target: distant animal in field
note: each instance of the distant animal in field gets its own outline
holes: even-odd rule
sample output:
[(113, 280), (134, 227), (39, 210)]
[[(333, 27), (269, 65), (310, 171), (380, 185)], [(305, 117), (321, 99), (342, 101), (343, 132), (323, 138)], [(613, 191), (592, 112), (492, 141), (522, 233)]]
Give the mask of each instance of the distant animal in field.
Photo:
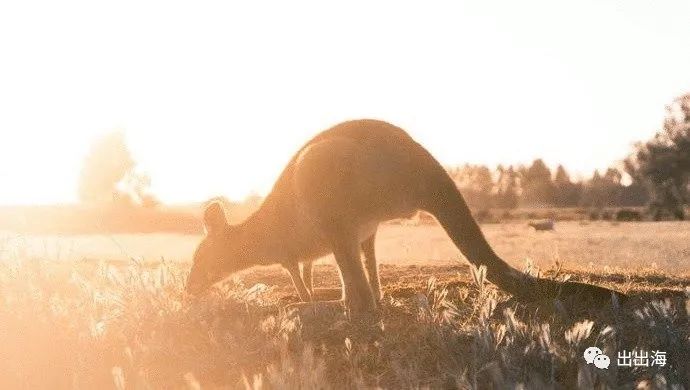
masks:
[(618, 211), (617, 212), (615, 217), (617, 221), (640, 221), (642, 220), (642, 216), (640, 212), (635, 210), (626, 209), (622, 209)]
[(555, 229), (555, 221), (551, 219), (547, 219), (543, 220), (535, 221), (531, 221), (527, 224), (531, 227), (536, 231), (551, 231)]
[[(434, 216), (470, 263), (486, 267), (488, 280), (520, 299), (531, 301), (564, 295), (587, 295), (610, 300), (612, 290), (576, 282), (563, 282), (535, 277), (516, 270), (498, 256), (487, 241), (456, 185), (441, 164), (424, 148), (399, 127), (379, 120), (355, 120), (339, 124), (315, 136), (292, 157), (259, 209), (242, 223), (235, 225), (229, 224), (221, 203), (212, 203), (206, 208), (203, 219), (207, 233), (196, 249), (186, 289), (191, 294), (200, 294), (210, 286), (235, 272), (257, 265), (281, 264), (289, 273), (302, 300), (308, 302), (313, 296), (310, 262), (329, 253), (334, 254), (341, 278), (343, 300), (350, 315), (365, 318), (376, 312), (382, 296), (375, 250), (376, 229), (384, 221), (410, 216), (421, 209)], [(300, 262), (306, 265), (301, 271)]]

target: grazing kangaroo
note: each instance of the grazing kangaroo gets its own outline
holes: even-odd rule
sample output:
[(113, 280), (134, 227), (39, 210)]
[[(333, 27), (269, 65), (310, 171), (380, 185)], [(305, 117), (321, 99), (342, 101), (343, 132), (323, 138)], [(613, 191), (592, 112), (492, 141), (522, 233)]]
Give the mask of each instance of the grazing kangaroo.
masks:
[[(611, 298), (611, 290), (575, 282), (564, 283), (533, 277), (514, 269), (496, 255), (488, 243), (455, 184), (437, 160), (403, 130), (391, 124), (376, 120), (355, 120), (339, 124), (317, 135), (301, 148), (289, 162), (258, 211), (238, 225), (230, 225), (219, 202), (210, 204), (204, 212), (204, 221), (207, 234), (197, 248), (186, 288), (189, 293), (196, 294), (234, 272), (256, 265), (280, 264), (287, 269), (302, 300), (310, 301), (312, 297), (311, 261), (332, 252), (340, 272), (345, 304), (352, 315), (366, 314), (375, 310), (381, 295), (374, 245), (378, 225), (387, 220), (409, 216), (421, 209), (433, 215), (470, 263), (486, 267), (488, 281), (521, 299), (532, 300), (555, 297), (561, 294), (581, 294), (603, 299)], [(302, 274), (299, 268), (300, 262), (305, 264)], [(364, 266), (361, 259), (360, 250), (364, 255)]]

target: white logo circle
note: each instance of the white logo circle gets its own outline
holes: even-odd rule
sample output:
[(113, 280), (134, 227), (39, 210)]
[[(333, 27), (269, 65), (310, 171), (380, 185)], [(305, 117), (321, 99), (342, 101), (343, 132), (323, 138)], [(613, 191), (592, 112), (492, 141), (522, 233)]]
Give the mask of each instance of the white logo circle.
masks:
[(610, 364), (610, 359), (607, 355), (599, 354), (601, 355), (597, 355), (594, 359), (594, 364), (597, 368), (602, 369), (608, 369), (608, 368)]
[(596, 347), (590, 347), (585, 350), (584, 354), (584, 358), (587, 363), (588, 364), (592, 364), (597, 356), (603, 354), (602, 350)]

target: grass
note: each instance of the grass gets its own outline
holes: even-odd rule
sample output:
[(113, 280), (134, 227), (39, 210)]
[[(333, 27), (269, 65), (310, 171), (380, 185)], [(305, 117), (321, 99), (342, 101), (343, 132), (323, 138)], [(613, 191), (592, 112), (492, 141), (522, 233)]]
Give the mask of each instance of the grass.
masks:
[[(651, 267), (670, 274), (690, 271), (690, 224), (681, 222), (639, 222), (621, 223), (601, 221), (589, 222), (568, 221), (556, 223), (554, 232), (536, 232), (524, 222), (482, 225), (482, 229), (498, 254), (521, 268), (525, 259), (530, 257), (537, 267), (550, 268), (556, 259), (568, 267), (579, 266), (590, 267), (593, 273), (605, 273), (605, 267), (633, 269), (641, 267)], [(86, 259), (95, 260), (116, 260), (133, 257), (150, 261), (163, 257), (170, 262), (188, 262), (201, 236), (156, 233), (151, 234), (85, 235), (25, 235), (18, 239), (13, 238), (16, 234), (0, 232), (0, 253), (4, 239), (26, 246), (26, 256), (66, 261)], [(382, 263), (400, 265), (422, 264), (443, 265), (463, 263), (460, 254), (441, 227), (434, 225), (410, 226), (382, 225), (377, 234), (377, 256)]]
[[(687, 386), (690, 379), (687, 300), (684, 293), (690, 279), (651, 271), (628, 273), (616, 270), (593, 274), (585, 270), (563, 270), (559, 268), (543, 271), (545, 277), (592, 281), (619, 289), (634, 297), (627, 304), (613, 308), (592, 307), (574, 302), (538, 302), (526, 306), (512, 303), (507, 296), (486, 283), (481, 271), (455, 265), (438, 267), (383, 265), (381, 270), (385, 291), (380, 328), (352, 324), (337, 313), (324, 311), (311, 315), (283, 309), (297, 298), (283, 273), (273, 268), (253, 270), (237, 276), (202, 298), (193, 301), (182, 292), (189, 265), (173, 263), (56, 262), (5, 251), (0, 256), (0, 383), (1, 388), (323, 388), (360, 387), (405, 388), (415, 387), (500, 388), (523, 386), (527, 388), (631, 388), (637, 386)], [(663, 367), (616, 367), (601, 371), (585, 363), (581, 353), (589, 346), (598, 346), (615, 361), (617, 350), (667, 351), (668, 364)], [(338, 287), (334, 267), (322, 264), (317, 270), (317, 284), (323, 288)]]

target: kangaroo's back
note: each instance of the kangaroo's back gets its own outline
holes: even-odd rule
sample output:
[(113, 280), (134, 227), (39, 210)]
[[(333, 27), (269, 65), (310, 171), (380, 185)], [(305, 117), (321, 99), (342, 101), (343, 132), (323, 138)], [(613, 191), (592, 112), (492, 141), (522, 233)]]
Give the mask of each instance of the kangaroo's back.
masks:
[[(326, 171), (322, 170), (322, 177), (316, 177), (318, 172), (309, 172), (308, 182), (303, 185), (323, 187), (331, 180), (335, 180), (342, 184), (349, 179), (349, 187), (341, 190), (352, 195), (358, 190), (364, 190), (363, 186), (369, 185), (368, 192), (374, 190), (371, 185), (380, 187), (377, 191), (381, 195), (385, 185), (388, 190), (403, 189), (406, 183), (396, 179), (402, 176), (406, 178), (417, 173), (421, 174), (424, 170), (414, 166), (414, 156), (427, 152), (410, 137), (408, 133), (396, 126), (384, 121), (371, 119), (359, 119), (341, 123), (317, 134), (300, 148), (292, 157), (280, 175), (266, 199), (265, 205), (284, 205), (292, 208), (297, 196), (295, 189), (295, 181), (300, 169), (315, 171), (312, 167), (304, 169), (305, 161), (314, 158), (317, 153), (327, 154), (326, 158), (319, 158), (319, 164), (326, 167), (326, 162), (333, 162), (332, 170)], [(377, 199), (370, 197), (361, 207)], [(404, 165), (405, 171), (400, 170)], [(363, 178), (367, 180), (354, 180)], [(357, 165), (354, 167), (347, 164)]]
[(332, 127), (317, 134), (300, 148), (292, 157), (282, 172), (278, 179), (274, 188), (283, 182), (290, 179), (295, 164), (299, 158), (310, 146), (330, 140), (346, 138), (362, 145), (375, 146), (379, 146), (394, 143), (399, 146), (408, 148), (417, 144), (407, 132), (396, 126), (384, 121), (372, 119), (358, 119), (344, 122)]

